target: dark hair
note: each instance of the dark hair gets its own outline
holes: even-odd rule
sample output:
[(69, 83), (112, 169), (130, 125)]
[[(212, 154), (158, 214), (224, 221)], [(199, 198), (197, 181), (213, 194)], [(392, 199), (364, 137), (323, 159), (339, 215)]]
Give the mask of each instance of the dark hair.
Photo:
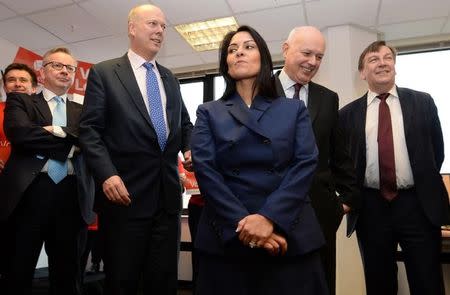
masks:
[(368, 53), (377, 52), (379, 51), (381, 47), (385, 46), (389, 48), (393, 54), (394, 62), (396, 58), (396, 52), (395, 48), (392, 47), (387, 45), (385, 41), (376, 41), (372, 43), (367, 47), (364, 50), (361, 54), (359, 58), (358, 65), (358, 71), (361, 71), (364, 67), (364, 60), (366, 56)]
[(31, 77), (31, 82), (33, 87), (36, 87), (38, 82), (37, 79), (37, 77), (33, 69), (32, 69), (28, 66), (26, 64), (20, 63), (13, 63), (9, 65), (8, 65), (2, 74), (3, 81), (5, 82), (6, 77), (7, 73), (13, 70), (19, 70), (28, 72)]
[(270, 52), (265, 41), (259, 33), (251, 27), (246, 25), (238, 27), (238, 30), (227, 33), (221, 43), (219, 54), (219, 73), (223, 76), (226, 83), (226, 87), (222, 99), (227, 99), (236, 92), (236, 81), (229, 75), (227, 62), (228, 50), (231, 40), (236, 33), (241, 32), (247, 32), (251, 35), (257, 46), (260, 54), (260, 60), (261, 64), (260, 69), (253, 86), (253, 93), (257, 93), (262, 96), (270, 98), (276, 98), (277, 96), (273, 74), (273, 66)]

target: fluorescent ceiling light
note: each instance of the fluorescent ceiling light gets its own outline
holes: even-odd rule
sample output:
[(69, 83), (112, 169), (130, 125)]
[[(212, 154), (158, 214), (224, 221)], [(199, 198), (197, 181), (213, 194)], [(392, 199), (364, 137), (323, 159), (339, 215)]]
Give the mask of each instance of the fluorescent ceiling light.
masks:
[(234, 17), (225, 17), (227, 18), (222, 18), (205, 21), (178, 25), (174, 27), (188, 43), (197, 51), (202, 51), (213, 50), (218, 49), (223, 38), (228, 32), (236, 30), (238, 26)]

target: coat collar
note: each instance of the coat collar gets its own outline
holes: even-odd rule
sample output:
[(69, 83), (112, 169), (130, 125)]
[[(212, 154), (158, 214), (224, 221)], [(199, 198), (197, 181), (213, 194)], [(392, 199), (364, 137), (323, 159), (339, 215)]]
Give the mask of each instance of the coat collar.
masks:
[(263, 97), (259, 96), (255, 97), (252, 104), (250, 108), (247, 107), (240, 96), (236, 93), (227, 100), (226, 100), (225, 104), (229, 107), (228, 111), (234, 118), (247, 127), (256, 133), (264, 137), (268, 137), (266, 133), (259, 126), (258, 122), (267, 109), (271, 106), (271, 101)]

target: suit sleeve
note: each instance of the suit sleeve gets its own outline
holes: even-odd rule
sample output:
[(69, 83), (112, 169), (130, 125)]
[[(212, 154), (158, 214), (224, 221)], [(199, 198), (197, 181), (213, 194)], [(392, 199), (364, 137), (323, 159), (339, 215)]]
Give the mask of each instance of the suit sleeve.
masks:
[(282, 180), (278, 188), (269, 195), (264, 205), (258, 213), (273, 221), (286, 234), (288, 234), (294, 221), (299, 215), (302, 210), (302, 206), (309, 202), (308, 193), (316, 167), (317, 163), (318, 152), (309, 116), (306, 107), (301, 103), (296, 119), (296, 127), (294, 145), (294, 153), (291, 163)]
[(203, 106), (199, 106), (197, 113), (197, 120), (192, 134), (191, 147), (195, 173), (200, 189), (201, 193), (204, 197), (209, 207), (213, 208), (216, 215), (216, 220), (223, 229), (223, 240), (226, 242), (237, 236), (235, 230), (239, 221), (250, 213), (246, 208), (227, 186), (223, 176), (218, 169), (216, 162), (216, 149), (212, 132), (209, 121), (213, 120), (208, 112)]
[(106, 92), (99, 72), (94, 65), (90, 70), (86, 89), (85, 98), (80, 120), (79, 137), (80, 144), (89, 167), (92, 171), (94, 176), (99, 183), (102, 183), (111, 176), (119, 174), (113, 164), (108, 151), (102, 138), (102, 134), (106, 126)]
[(32, 110), (29, 104), (24, 100), (31, 100), (31, 97), (21, 94), (13, 93), (8, 96), (4, 113), (4, 129), (8, 139), (16, 150), (27, 153), (43, 156), (61, 161), (65, 161), (75, 141), (73, 137), (69, 136), (63, 138), (55, 136), (46, 130), (40, 125), (33, 121), (32, 116)]
[(333, 127), (331, 131), (330, 146), (330, 166), (337, 191), (343, 203), (349, 206), (353, 209), (357, 209), (359, 207), (360, 197), (357, 182), (356, 172), (349, 151), (345, 142), (345, 137), (341, 126), (339, 125), (338, 98), (337, 94), (333, 94), (335, 96), (333, 100), (334, 104), (333, 108), (335, 117)]
[(191, 135), (193, 128), (193, 126), (191, 122), (189, 114), (185, 106), (183, 99), (181, 99), (181, 119), (182, 139), (182, 152), (185, 152), (191, 149), (190, 146)]

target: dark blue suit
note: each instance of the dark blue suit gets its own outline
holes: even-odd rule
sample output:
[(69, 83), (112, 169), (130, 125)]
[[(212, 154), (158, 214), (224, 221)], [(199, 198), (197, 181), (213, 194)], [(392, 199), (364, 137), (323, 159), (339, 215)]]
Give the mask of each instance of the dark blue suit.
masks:
[[(315, 265), (321, 279), (306, 287), (293, 286), (291, 277), (298, 281), (301, 261), (299, 257), (306, 256), (320, 248), (325, 242), (309, 198), (308, 193), (317, 162), (317, 150), (307, 111), (302, 102), (281, 98), (272, 100), (256, 96), (250, 109), (246, 106), (241, 98), (237, 94), (227, 99), (204, 104), (197, 110), (197, 120), (192, 137), (191, 145), (196, 175), (202, 194), (205, 198), (206, 204), (199, 224), (195, 246), (208, 257), (207, 263), (200, 262), (200, 271), (198, 285), (199, 293), (222, 294), (228, 292), (235, 294), (271, 294), (277, 290), (283, 294), (283, 287), (291, 291), (296, 289), (314, 292), (304, 294), (321, 294), (324, 279), (319, 259)], [(239, 221), (246, 216), (255, 213), (261, 214), (274, 222), (274, 231), (284, 236), (288, 243), (287, 257), (270, 257), (261, 249), (250, 249), (239, 241), (235, 230)], [(239, 265), (238, 269), (243, 270), (242, 276), (235, 275), (232, 281), (217, 282), (209, 276), (213, 273), (223, 277), (236, 270), (232, 265)], [(249, 274), (254, 275), (255, 271), (259, 274), (257, 280), (261, 288), (255, 291), (253, 284), (246, 279)], [(286, 268), (288, 259), (298, 262)], [(216, 270), (211, 261), (216, 259), (218, 263)], [(246, 273), (246, 265), (253, 269)], [(272, 274), (267, 273), (270, 268)], [(214, 283), (214, 290), (210, 289)]]
[(439, 258), (441, 247), (440, 226), (449, 222), (449, 206), (447, 193), (439, 171), (444, 159), (443, 137), (436, 106), (429, 94), (405, 88), (397, 88), (403, 119), (405, 139), (415, 187), (407, 190), (400, 190), (397, 198), (389, 204), (382, 198), (378, 190), (364, 188), (366, 165), (366, 136), (365, 132), (367, 105), (367, 94), (344, 107), (340, 112), (340, 124), (345, 132), (350, 152), (355, 163), (358, 184), (362, 191), (362, 207), (360, 212), (352, 212), (349, 218), (357, 221), (356, 229), (365, 269), (367, 294), (397, 294), (397, 268), (395, 262), (395, 252), (399, 242), (403, 252), (411, 294), (443, 294), (442, 275)]

